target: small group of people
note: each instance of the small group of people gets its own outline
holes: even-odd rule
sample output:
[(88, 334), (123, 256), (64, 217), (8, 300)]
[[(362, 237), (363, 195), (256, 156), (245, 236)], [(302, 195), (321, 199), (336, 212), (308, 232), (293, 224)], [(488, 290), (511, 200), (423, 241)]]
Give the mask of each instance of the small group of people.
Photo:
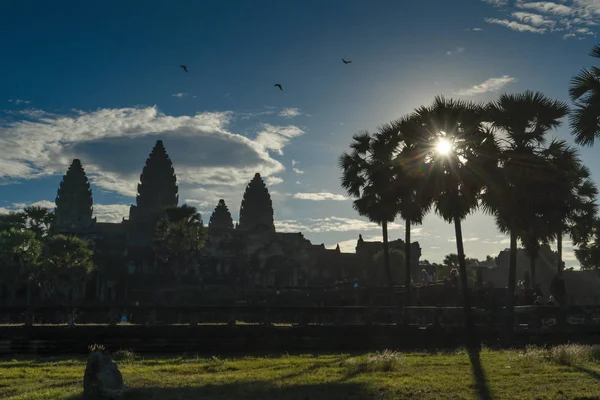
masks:
[(435, 271), (430, 273), (425, 269), (423, 268), (421, 272), (421, 280), (423, 284), (425, 284), (432, 283), (436, 281)]

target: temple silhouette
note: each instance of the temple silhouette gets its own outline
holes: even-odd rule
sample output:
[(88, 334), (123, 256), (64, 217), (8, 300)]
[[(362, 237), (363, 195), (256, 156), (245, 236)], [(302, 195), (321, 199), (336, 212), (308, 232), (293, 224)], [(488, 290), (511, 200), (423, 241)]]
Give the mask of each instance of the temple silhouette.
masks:
[[(261, 289), (325, 287), (341, 282), (366, 286), (381, 286), (385, 278), (383, 269), (375, 265), (375, 257), (382, 249), (382, 242), (365, 242), (359, 234), (355, 253), (341, 253), (339, 245), (334, 249), (326, 249), (323, 244), (313, 244), (300, 233), (276, 232), (273, 207), (268, 189), (259, 173), (255, 174), (246, 187), (240, 206), (239, 222), (235, 225), (224, 198), (220, 199), (208, 221), (205, 249), (195, 259), (187, 277), (185, 287), (175, 288), (173, 275), (167, 264), (160, 261), (154, 252), (153, 241), (157, 223), (165, 214), (164, 209), (179, 204), (176, 173), (162, 141), (158, 139), (142, 171), (137, 189), (136, 204), (130, 207), (129, 216), (119, 223), (97, 222), (93, 215), (93, 200), (91, 188), (80, 160), (74, 159), (59, 187), (56, 199), (56, 220), (54, 229), (59, 233), (76, 235), (89, 240), (94, 249), (94, 269), (82, 296), (89, 301), (114, 302), (170, 302), (176, 297), (185, 301), (216, 303), (242, 297)], [(421, 251), (418, 241), (412, 245), (411, 269), (417, 270)], [(390, 249), (403, 250), (404, 242), (400, 239), (390, 242)], [(393, 268), (405, 268), (399, 265)], [(186, 293), (174, 293), (178, 290)]]

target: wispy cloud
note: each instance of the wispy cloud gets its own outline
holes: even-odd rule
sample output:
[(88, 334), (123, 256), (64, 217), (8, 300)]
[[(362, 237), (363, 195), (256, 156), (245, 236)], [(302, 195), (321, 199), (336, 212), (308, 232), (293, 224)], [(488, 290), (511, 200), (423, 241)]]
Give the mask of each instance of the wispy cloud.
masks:
[(485, 18), (486, 23), (501, 25), (513, 30), (521, 32), (530, 32), (542, 34), (546, 32), (547, 28), (536, 28), (532, 26), (514, 21), (510, 21), (506, 19)]
[[(58, 182), (74, 158), (80, 158), (95, 190), (106, 190), (130, 197), (135, 197), (140, 171), (149, 152), (157, 139), (163, 139), (175, 166), (181, 192), (190, 192), (194, 186), (230, 188), (222, 191), (238, 197), (254, 174), (259, 171), (265, 179), (285, 170), (284, 165), (271, 154), (283, 154), (283, 150), (292, 139), (303, 134), (303, 130), (293, 125), (281, 126), (262, 124), (255, 138), (231, 132), (229, 126), (235, 114), (229, 111), (200, 113), (193, 115), (172, 116), (163, 114), (155, 107), (101, 109), (89, 112), (83, 111), (54, 115), (42, 112), (30, 114), (26, 119), (8, 122), (0, 122), (0, 184), (5, 184), (55, 175)], [(276, 184), (277, 179), (270, 182)]]
[(172, 96), (180, 99), (188, 96), (188, 94), (186, 93), (176, 93), (172, 95)]
[(279, 116), (283, 117), (290, 118), (296, 117), (302, 114), (299, 108), (284, 108), (279, 112)]
[(508, 4), (508, 0), (482, 0), (483, 2), (494, 5), (496, 7), (504, 6)]
[(348, 200), (348, 198), (342, 195), (325, 192), (321, 192), (317, 193), (294, 193), (293, 198), (302, 200), (321, 201), (327, 200), (342, 201)]
[(562, 0), (544, 1), (516, 0), (512, 3), (506, 2), (498, 2), (491, 0), (481, 0), (497, 6), (508, 6), (500, 8), (499, 12), (512, 18), (486, 18), (485, 21), (492, 24), (498, 24), (517, 31), (541, 34), (551, 32), (560, 32), (563, 38), (582, 38), (596, 34), (590, 27), (600, 26), (600, 0)]
[(284, 180), (280, 177), (275, 176), (271, 176), (266, 178), (266, 184), (270, 186), (273, 186), (282, 183)]
[(447, 51), (446, 55), (447, 54), (449, 56), (453, 54), (465, 52), (465, 48), (463, 47), (456, 47), (456, 49), (452, 51)]
[[(336, 217), (328, 217), (324, 218), (310, 218), (298, 220), (276, 220), (275, 223), (276, 230), (282, 232), (305, 232), (314, 233), (337, 232), (380, 232), (381, 228), (376, 224), (365, 220), (352, 218)], [(403, 225), (395, 222), (388, 224), (388, 230), (398, 230), (403, 229)]]
[(28, 100), (16, 99), (10, 99), (7, 101), (16, 105), (25, 104), (29, 104), (32, 102)]
[(489, 92), (497, 91), (509, 84), (516, 81), (516, 78), (512, 77), (508, 75), (505, 75), (501, 77), (487, 79), (487, 80), (480, 84), (454, 92), (455, 95), (464, 96), (472, 96)]
[(294, 167), (294, 168), (291, 169), (297, 174), (304, 174), (304, 171)]
[(465, 29), (465, 31), (469, 31), (478, 32), (483, 30), (482, 28), (476, 27), (474, 28), (469, 28)]

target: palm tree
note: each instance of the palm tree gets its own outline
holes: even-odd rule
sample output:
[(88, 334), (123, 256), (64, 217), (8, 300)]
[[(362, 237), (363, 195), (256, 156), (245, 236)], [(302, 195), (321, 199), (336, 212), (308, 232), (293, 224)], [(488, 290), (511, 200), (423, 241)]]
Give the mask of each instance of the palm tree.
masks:
[(169, 207), (165, 209), (165, 217), (158, 222), (154, 248), (159, 258), (170, 265), (178, 283), (181, 286), (183, 279), (190, 271), (191, 263), (198, 253), (204, 246), (205, 232), (201, 216), (195, 207), (185, 205), (179, 206)]
[(419, 153), (415, 143), (408, 140), (408, 135), (404, 135), (403, 131), (411, 132), (419, 122), (410, 116), (406, 116), (389, 124), (383, 125), (377, 135), (385, 136), (395, 155), (393, 162), (395, 176), (392, 187), (398, 202), (398, 213), (405, 223), (405, 248), (404, 252), (405, 262), (405, 306), (411, 304), (411, 233), (411, 226), (422, 224), (423, 219), (432, 207), (432, 199), (427, 196), (428, 192), (423, 190), (424, 176), (423, 160), (419, 157)]
[(10, 228), (14, 228), (20, 230), (26, 228), (26, 215), (22, 212), (10, 212), (7, 214), (0, 214), (0, 232), (9, 230)]
[(361, 216), (367, 217), (371, 221), (382, 226), (384, 265), (393, 301), (393, 285), (389, 254), (388, 237), (388, 223), (393, 222), (398, 212), (398, 203), (392, 186), (395, 175), (392, 161), (395, 148), (390, 142), (393, 138), (383, 135), (373, 136), (367, 132), (354, 134), (350, 147), (353, 151), (349, 154), (344, 152), (339, 159), (339, 166), (342, 170), (341, 185), (354, 200), (353, 207)]
[[(575, 108), (570, 117), (570, 122), (576, 143), (585, 146), (592, 146), (594, 142), (600, 135), (599, 123), (600, 115), (600, 68), (594, 67), (587, 69), (582, 69), (576, 76), (571, 79), (569, 93), (572, 100), (575, 104)], [(596, 58), (600, 58), (600, 45), (596, 45), (588, 55)]]
[(35, 233), (38, 238), (40, 238), (47, 234), (54, 219), (54, 212), (44, 207), (38, 206), (31, 206), (27, 207), (23, 210), (27, 223), (27, 227)]
[(470, 294), (468, 289), (466, 264), (461, 221), (477, 207), (479, 199), (489, 180), (488, 173), (497, 166), (497, 147), (493, 133), (483, 128), (484, 108), (471, 102), (436, 97), (432, 105), (419, 108), (415, 112), (414, 117), (418, 122), (407, 133), (409, 142), (414, 143), (425, 165), (424, 190), (430, 191), (427, 196), (432, 198), (436, 213), (446, 221), (454, 224), (456, 237), (458, 260), (465, 320), (469, 340), (473, 340), (474, 336)]
[(590, 170), (580, 161), (578, 151), (570, 146), (563, 140), (553, 140), (543, 154), (551, 168), (549, 172), (549, 183), (547, 200), (551, 202), (550, 207), (550, 230), (556, 236), (558, 257), (557, 264), (557, 275), (562, 275), (563, 264), (562, 257), (562, 244), (563, 234), (568, 234), (576, 246), (585, 243), (592, 232), (592, 223), (597, 212), (596, 198), (598, 194), (598, 190), (592, 179)]
[[(529, 244), (535, 240), (527, 230), (531, 225), (539, 226), (534, 214), (539, 210), (540, 190), (535, 189), (548, 182), (538, 167), (542, 165), (541, 156), (547, 133), (560, 125), (560, 121), (568, 112), (568, 106), (563, 102), (552, 100), (538, 92), (527, 91), (520, 94), (502, 94), (498, 100), (487, 107), (487, 119), (492, 125), (492, 129), (500, 130), (504, 137), (501, 141), (500, 166), (492, 177), (493, 181), (484, 197), (483, 208), (493, 214), (501, 232), (510, 233), (510, 243), (509, 271), (507, 297), (507, 307), (510, 316), (514, 305), (513, 290), (516, 282), (517, 248), (519, 235), (526, 236), (525, 241)], [(534, 246), (529, 245), (530, 249), (534, 253)]]

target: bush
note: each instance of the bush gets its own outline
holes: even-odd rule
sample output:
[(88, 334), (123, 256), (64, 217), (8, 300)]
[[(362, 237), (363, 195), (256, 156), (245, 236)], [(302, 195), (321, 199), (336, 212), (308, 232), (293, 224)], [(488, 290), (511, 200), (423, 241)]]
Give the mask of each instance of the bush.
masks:
[(569, 344), (548, 348), (544, 348), (533, 346), (527, 346), (524, 352), (519, 352), (515, 360), (524, 363), (531, 363), (543, 361), (547, 361), (557, 363), (563, 365), (576, 365), (588, 362), (595, 362), (600, 360), (600, 346), (596, 345), (592, 346), (588, 345)]
[(401, 353), (388, 350), (381, 352), (372, 353), (365, 356), (349, 358), (343, 362), (343, 365), (349, 373), (356, 374), (366, 372), (389, 372), (398, 370), (403, 364), (404, 357)]
[(113, 353), (112, 356), (113, 360), (118, 361), (131, 361), (136, 360), (140, 357), (139, 356), (131, 350), (127, 349), (122, 349)]

